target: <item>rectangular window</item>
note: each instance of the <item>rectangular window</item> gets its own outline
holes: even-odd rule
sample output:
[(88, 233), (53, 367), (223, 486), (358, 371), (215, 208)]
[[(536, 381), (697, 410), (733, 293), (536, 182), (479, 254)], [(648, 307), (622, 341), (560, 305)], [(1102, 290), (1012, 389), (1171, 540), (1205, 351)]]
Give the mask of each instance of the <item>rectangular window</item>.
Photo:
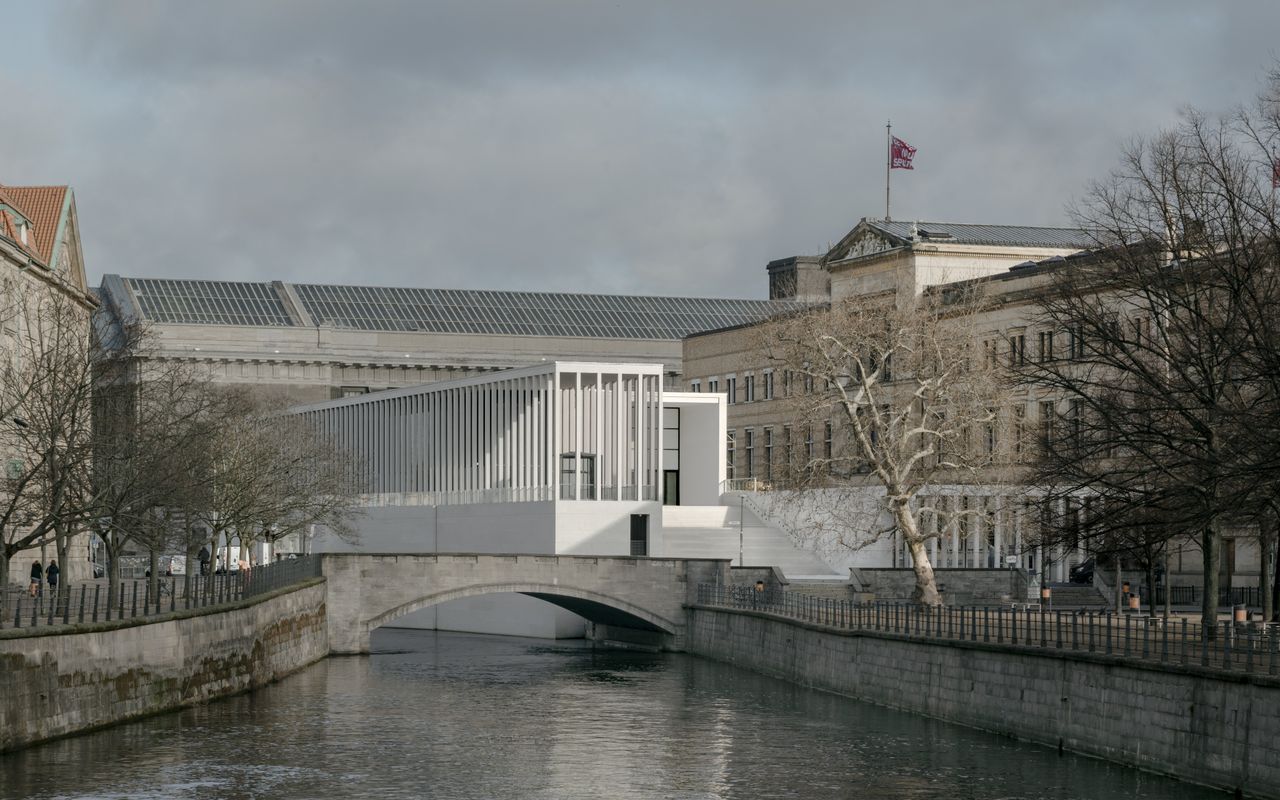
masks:
[(993, 339), (987, 339), (983, 341), (983, 362), (986, 369), (994, 368), (997, 358), (996, 341)]
[(719, 383), (718, 378), (711, 378), (707, 380), (708, 388), (708, 393), (719, 393)]
[(791, 370), (785, 370), (783, 373), (783, 396), (788, 397), (792, 396), (792, 391), (794, 375)]
[(1026, 406), (1020, 403), (1013, 407), (1013, 452), (1014, 460), (1019, 463), (1023, 461), (1024, 448), (1024, 444), (1026, 433)]
[(1038, 355), (1038, 360), (1043, 363), (1054, 361), (1054, 335), (1052, 331), (1041, 331), (1038, 335), (1039, 346)]
[(560, 500), (575, 500), (575, 488), (574, 481), (576, 470), (576, 454), (570, 453), (561, 454), (560, 463)]
[(1072, 326), (1068, 331), (1069, 358), (1073, 360), (1081, 360), (1085, 358), (1085, 342), (1082, 329), (1078, 326)]
[(783, 428), (784, 463), (788, 476), (794, 465), (794, 460), (792, 426), (786, 424)]
[(736, 377), (730, 376), (726, 378), (725, 385), (726, 383), (727, 404), (735, 404), (737, 401), (736, 396), (737, 382)]
[(689, 390), (694, 393), (700, 393), (701, 389), (702, 383), (700, 379), (696, 379), (691, 381), (690, 380), (690, 385)]
[(814, 456), (814, 442), (812, 425), (806, 425), (805, 430), (805, 449), (806, 469), (811, 467)]
[(744, 402), (754, 402), (755, 398), (755, 375), (746, 375), (744, 378)]
[(1010, 345), (1009, 360), (1010, 367), (1017, 367), (1025, 365), (1026, 349), (1026, 338), (1024, 334), (1011, 335), (1009, 341)]
[(580, 500), (592, 500), (596, 499), (595, 469), (595, 454), (580, 454), (580, 468), (581, 474), (580, 479), (581, 487)]
[(996, 409), (988, 409), (989, 420), (985, 423), (984, 434), (984, 446), (985, 454), (990, 458), (996, 454), (998, 448), (997, 433), (997, 414)]
[(736, 431), (730, 430), (727, 435), (726, 450), (726, 472), (727, 478), (731, 480), (735, 478), (735, 459), (736, 437)]
[(774, 373), (771, 371), (766, 371), (763, 375), (763, 400), (770, 400), (774, 398)]
[(814, 377), (810, 374), (804, 374), (804, 392), (807, 394), (812, 394), (814, 390)]
[(767, 481), (773, 481), (773, 427), (766, 427), (763, 429), (764, 443), (764, 476)]
[(1041, 401), (1039, 405), (1040, 417), (1040, 436), (1042, 447), (1047, 449), (1053, 444), (1055, 432), (1056, 413), (1054, 401)]
[(754, 429), (749, 428), (744, 431), (744, 459), (745, 477), (751, 478), (755, 478), (754, 459)]
[(1068, 417), (1069, 435), (1071, 438), (1071, 446), (1076, 449), (1082, 449), (1084, 444), (1083, 437), (1083, 401), (1079, 398), (1070, 400), (1068, 408)]
[(830, 461), (833, 456), (833, 425), (831, 421), (824, 422), (824, 458)]

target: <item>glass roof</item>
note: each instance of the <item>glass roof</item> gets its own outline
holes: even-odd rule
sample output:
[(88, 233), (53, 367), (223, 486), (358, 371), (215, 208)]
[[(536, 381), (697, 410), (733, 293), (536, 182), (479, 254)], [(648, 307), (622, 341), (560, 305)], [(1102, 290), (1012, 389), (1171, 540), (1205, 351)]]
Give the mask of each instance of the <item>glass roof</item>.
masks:
[[(369, 331), (419, 331), (433, 333), (628, 339), (681, 339), (689, 334), (750, 323), (763, 318), (778, 306), (770, 301), (721, 299), (468, 290), (424, 289), (292, 284), (293, 291), (314, 324)], [(163, 323), (263, 326), (295, 326), (287, 301), (272, 283), (127, 278), (143, 317)]]
[(263, 326), (289, 326), (294, 324), (281, 299), (270, 284), (208, 281), (154, 279), (131, 279), (129, 283), (143, 316), (158, 322)]
[(521, 292), (473, 290), (405, 289), (297, 284), (294, 288), (315, 323), (365, 330), (602, 338), (678, 339), (695, 332), (732, 326), (760, 319), (774, 306), (767, 301)]

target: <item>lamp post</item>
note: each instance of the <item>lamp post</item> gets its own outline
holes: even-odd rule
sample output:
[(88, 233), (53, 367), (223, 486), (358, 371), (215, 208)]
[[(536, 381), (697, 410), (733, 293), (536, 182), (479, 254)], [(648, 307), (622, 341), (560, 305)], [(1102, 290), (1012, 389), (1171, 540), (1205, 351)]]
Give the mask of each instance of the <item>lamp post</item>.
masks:
[(740, 535), (739, 550), (739, 562), (740, 567), (745, 566), (744, 559), (744, 522), (745, 496), (740, 496), (740, 507), (739, 530)]

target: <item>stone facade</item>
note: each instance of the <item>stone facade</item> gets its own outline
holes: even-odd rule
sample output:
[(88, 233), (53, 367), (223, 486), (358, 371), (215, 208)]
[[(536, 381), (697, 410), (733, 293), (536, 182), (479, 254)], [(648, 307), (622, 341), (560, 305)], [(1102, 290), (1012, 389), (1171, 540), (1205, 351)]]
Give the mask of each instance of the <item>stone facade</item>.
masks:
[(145, 622), (123, 621), (74, 626), (69, 629), (4, 630), (0, 639), (0, 752), (50, 739), (231, 695), (274, 681), (328, 655), (324, 582), (316, 580), (306, 585), (246, 600), (224, 611), (195, 610), (179, 612)]
[(921, 643), (886, 634), (849, 634), (814, 625), (778, 620), (761, 613), (695, 608), (689, 611), (687, 651), (813, 688), (1088, 755), (1256, 797), (1280, 797), (1280, 680), (1273, 677), (1216, 674), (1194, 668), (1136, 666), (1096, 654), (1075, 653), (1069, 658), (979, 642)]

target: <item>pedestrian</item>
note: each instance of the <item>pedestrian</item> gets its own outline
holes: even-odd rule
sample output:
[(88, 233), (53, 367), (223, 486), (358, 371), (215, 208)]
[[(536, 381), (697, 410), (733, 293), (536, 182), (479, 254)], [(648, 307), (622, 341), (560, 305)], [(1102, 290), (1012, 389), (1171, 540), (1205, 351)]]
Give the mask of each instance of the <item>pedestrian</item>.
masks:
[(29, 592), (31, 597), (36, 597), (39, 591), (43, 577), (43, 570), (40, 562), (38, 560), (33, 563), (30, 574), (30, 581)]
[(57, 564), (56, 559), (51, 559), (48, 566), (45, 571), (45, 579), (50, 590), (51, 594), (56, 594), (58, 588), (60, 575), (60, 569)]
[(202, 546), (201, 550), (199, 551), (198, 558), (200, 565), (200, 571), (201, 575), (207, 575), (209, 570), (210, 556), (210, 552), (207, 546)]

